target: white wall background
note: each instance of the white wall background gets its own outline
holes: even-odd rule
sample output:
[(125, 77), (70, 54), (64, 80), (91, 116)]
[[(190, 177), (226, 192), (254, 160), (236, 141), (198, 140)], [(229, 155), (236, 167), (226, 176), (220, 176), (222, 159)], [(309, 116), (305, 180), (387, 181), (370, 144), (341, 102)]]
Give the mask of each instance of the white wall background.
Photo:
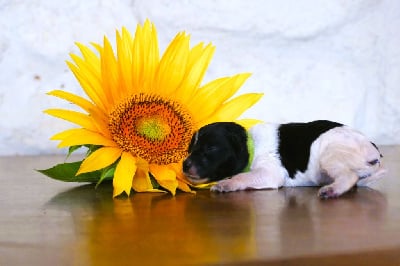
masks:
[(253, 72), (252, 76), (244, 85), (241, 92), (264, 91), (266, 96), (245, 116), (280, 122), (320, 119), (331, 119), (356, 127), (380, 144), (400, 144), (400, 1), (394, 0), (269, 0), (224, 0), (214, 1), (162, 0), (111, 1), (101, 0), (34, 0), (30, 1), (0, 0), (0, 155), (38, 154), (64, 152), (56, 149), (56, 143), (47, 139), (55, 133), (72, 126), (66, 122), (44, 115), (42, 110), (52, 107), (70, 107), (66, 103), (44, 93), (57, 88), (80, 94), (81, 90), (65, 64), (70, 52), (77, 52), (74, 42), (101, 42), (104, 34), (114, 40), (115, 30), (125, 25), (133, 33), (138, 22), (142, 23), (147, 17), (155, 23), (159, 34), (161, 52), (178, 31), (184, 30), (192, 34), (192, 44), (202, 41), (211, 42), (218, 48), (204, 81), (241, 72)]

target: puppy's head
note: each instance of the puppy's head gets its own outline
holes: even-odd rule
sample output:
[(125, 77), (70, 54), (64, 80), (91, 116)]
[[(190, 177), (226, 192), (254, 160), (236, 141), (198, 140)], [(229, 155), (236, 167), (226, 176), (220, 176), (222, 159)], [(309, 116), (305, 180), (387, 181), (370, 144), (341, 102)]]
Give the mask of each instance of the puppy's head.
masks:
[(191, 142), (188, 149), (189, 154), (183, 163), (183, 171), (191, 183), (196, 184), (200, 184), (223, 179), (241, 172), (247, 166), (249, 159), (249, 153), (247, 149), (247, 134), (245, 129), (241, 126), (232, 122), (217, 122), (203, 127), (193, 135)]

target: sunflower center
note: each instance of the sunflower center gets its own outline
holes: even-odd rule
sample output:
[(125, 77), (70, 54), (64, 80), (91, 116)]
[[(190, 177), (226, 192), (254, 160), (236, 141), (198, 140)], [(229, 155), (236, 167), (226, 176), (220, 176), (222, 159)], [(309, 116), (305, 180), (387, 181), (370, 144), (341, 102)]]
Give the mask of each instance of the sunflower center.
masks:
[(167, 121), (164, 121), (163, 118), (157, 115), (158, 116), (148, 117), (144, 117), (140, 119), (138, 119), (136, 127), (138, 134), (147, 138), (151, 140), (157, 141), (161, 141), (165, 139), (171, 131), (171, 129)]
[(166, 100), (158, 96), (154, 95), (139, 94), (131, 97), (116, 106), (110, 114), (109, 127), (113, 140), (125, 151), (130, 152), (135, 156), (139, 157), (146, 160), (150, 163), (163, 165), (178, 162), (187, 155), (187, 148), (193, 132), (192, 119), (189, 113), (178, 103), (170, 100)]

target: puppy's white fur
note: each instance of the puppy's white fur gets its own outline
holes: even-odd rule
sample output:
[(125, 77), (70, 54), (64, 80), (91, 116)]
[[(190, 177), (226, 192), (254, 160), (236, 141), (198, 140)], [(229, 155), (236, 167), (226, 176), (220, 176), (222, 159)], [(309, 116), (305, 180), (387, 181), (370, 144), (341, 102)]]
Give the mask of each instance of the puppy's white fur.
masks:
[(357, 131), (346, 126), (340, 127), (336, 127), (324, 133), (315, 140), (311, 146), (309, 160), (307, 168), (305, 172), (297, 172), (293, 178), (290, 178), (287, 171), (282, 165), (278, 151), (279, 139), (277, 134), (278, 124), (266, 124), (259, 124), (250, 129), (249, 133), (252, 137), (254, 142), (254, 159), (250, 166), (250, 172), (240, 173), (228, 179), (220, 181), (210, 189), (213, 191), (225, 192), (248, 189), (275, 189), (284, 186), (323, 186), (319, 191), (319, 196), (328, 198), (333, 197), (337, 197), (350, 189), (355, 185), (366, 185), (382, 177), (387, 172), (383, 169), (381, 161), (373, 165), (367, 163), (380, 157), (380, 153), (370, 142), (365, 136)]

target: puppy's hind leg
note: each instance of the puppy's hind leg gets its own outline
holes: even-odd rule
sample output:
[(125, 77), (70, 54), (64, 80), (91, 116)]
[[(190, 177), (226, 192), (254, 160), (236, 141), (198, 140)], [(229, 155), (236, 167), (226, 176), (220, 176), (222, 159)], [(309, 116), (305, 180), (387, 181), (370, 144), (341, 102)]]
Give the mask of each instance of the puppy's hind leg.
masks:
[(356, 184), (359, 179), (356, 169), (358, 169), (364, 164), (364, 160), (358, 149), (351, 146), (344, 146), (336, 143), (336, 144), (328, 146), (325, 151), (321, 154), (319, 163), (322, 176), (327, 175), (332, 182), (329, 184), (323, 183), (319, 185), (325, 185), (319, 191), (318, 196), (322, 198), (334, 198), (339, 196), (351, 189)]
[(338, 197), (349, 190), (355, 185), (359, 178), (355, 172), (350, 170), (346, 171), (340, 171), (342, 172), (335, 171), (335, 176), (330, 175), (334, 180), (334, 182), (328, 185), (321, 187), (318, 193), (318, 196), (323, 199), (334, 198)]

